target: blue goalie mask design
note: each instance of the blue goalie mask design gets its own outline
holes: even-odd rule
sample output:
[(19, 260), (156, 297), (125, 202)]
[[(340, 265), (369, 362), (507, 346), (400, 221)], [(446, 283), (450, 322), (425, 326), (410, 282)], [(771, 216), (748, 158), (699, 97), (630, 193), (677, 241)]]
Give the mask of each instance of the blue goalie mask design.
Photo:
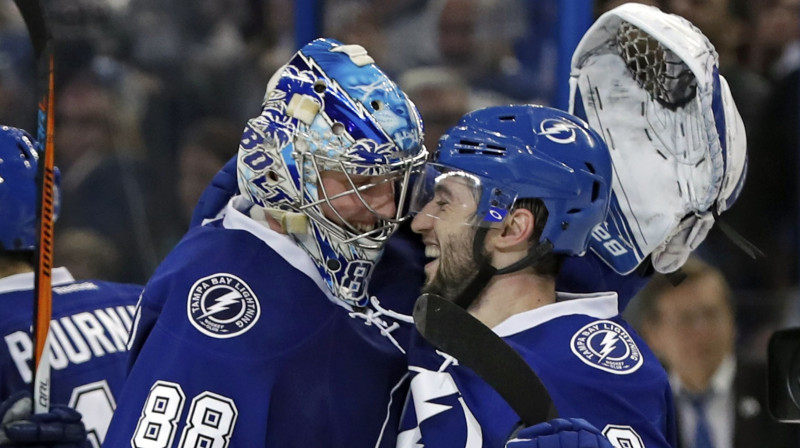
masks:
[[(267, 210), (311, 257), (335, 297), (355, 306), (364, 306), (368, 301), (366, 288), (373, 266), (380, 256), (383, 245), (406, 217), (406, 193), (412, 173), (424, 163), (427, 154), (422, 143), (422, 123), (417, 109), (402, 91), (380, 70), (362, 47), (342, 44), (332, 39), (318, 39), (306, 45), (269, 80), (260, 116), (250, 120), (245, 128), (239, 149), (237, 175), (240, 191), (251, 202)], [(355, 202), (368, 219), (355, 219), (342, 210), (341, 201)], [(373, 198), (377, 191), (388, 192), (392, 206), (378, 210)], [(331, 173), (340, 180), (336, 192), (325, 181)]]
[(488, 226), (503, 221), (519, 199), (540, 198), (549, 212), (540, 240), (552, 243), (552, 252), (569, 255), (580, 255), (587, 249), (593, 227), (602, 222), (608, 211), (611, 186), (611, 160), (606, 144), (584, 121), (565, 112), (547, 107), (528, 105), (491, 107), (478, 110), (466, 115), (440, 139), (437, 149), (424, 174), (417, 178), (412, 195), (412, 213), (426, 213), (436, 219), (436, 193), (456, 183), (468, 188), (475, 200), (476, 210), (465, 225)]
[[(37, 173), (38, 161), (38, 143), (24, 130), (6, 126), (0, 126), (0, 209), (2, 213), (0, 220), (0, 251), (27, 251), (34, 250), (36, 246)], [(59, 182), (60, 178), (59, 172), (56, 168), (55, 173), (56, 186), (55, 191), (55, 215), (58, 215), (60, 208)]]

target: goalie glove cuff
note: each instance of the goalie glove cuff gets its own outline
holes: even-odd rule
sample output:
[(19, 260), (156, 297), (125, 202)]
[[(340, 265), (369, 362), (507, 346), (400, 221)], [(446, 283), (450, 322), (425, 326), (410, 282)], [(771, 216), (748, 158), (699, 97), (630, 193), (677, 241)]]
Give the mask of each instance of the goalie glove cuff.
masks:
[(714, 224), (714, 218), (711, 212), (705, 212), (687, 216), (682, 220), (664, 242), (654, 249), (652, 253), (652, 263), (655, 270), (660, 273), (667, 274), (676, 271), (685, 263), (689, 256), (704, 240)]

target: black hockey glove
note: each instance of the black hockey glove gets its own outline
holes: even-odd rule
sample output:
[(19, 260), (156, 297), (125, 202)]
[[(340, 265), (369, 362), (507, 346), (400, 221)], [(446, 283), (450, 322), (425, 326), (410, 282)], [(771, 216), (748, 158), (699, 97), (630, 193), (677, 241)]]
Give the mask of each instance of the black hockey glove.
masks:
[(81, 416), (77, 411), (64, 405), (52, 405), (49, 413), (32, 414), (32, 401), (31, 394), (25, 391), (21, 391), (12, 395), (0, 405), (0, 414), (3, 418), (0, 422), (0, 447), (57, 448), (91, 448)]

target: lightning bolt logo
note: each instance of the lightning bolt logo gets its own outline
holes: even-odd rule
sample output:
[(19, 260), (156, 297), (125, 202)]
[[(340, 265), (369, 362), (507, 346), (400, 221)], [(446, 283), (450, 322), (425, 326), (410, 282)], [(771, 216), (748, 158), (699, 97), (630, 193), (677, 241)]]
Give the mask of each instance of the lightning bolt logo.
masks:
[(600, 352), (601, 358), (600, 356), (599, 362), (602, 362), (614, 349), (618, 340), (617, 335), (608, 331), (604, 336), (600, 344), (603, 348)]
[(643, 356), (637, 345), (637, 341), (623, 326), (612, 320), (597, 320), (581, 327), (571, 338), (570, 347), (574, 355), (587, 365), (594, 368), (618, 375), (626, 375), (636, 371), (643, 365)]
[(242, 296), (236, 291), (231, 291), (217, 298), (216, 298), (214, 303), (206, 308), (206, 312), (197, 318), (204, 318), (222, 311), (229, 309), (231, 305), (238, 303)]
[(576, 139), (575, 125), (574, 124), (557, 119), (549, 119), (541, 120), (539, 134), (554, 142), (560, 144), (568, 144), (574, 142)]
[[(417, 374), (412, 378), (410, 386), (416, 418), (416, 426), (410, 429), (403, 430), (398, 434), (396, 447), (401, 448), (422, 448), (427, 446), (421, 425), (425, 421), (432, 419), (438, 419), (434, 426), (445, 427), (459, 427), (463, 424), (467, 431), (462, 441), (465, 448), (480, 448), (482, 444), (482, 428), (462, 396), (456, 383), (450, 373), (428, 370), (424, 368), (410, 365), (408, 370)], [(459, 407), (436, 403), (435, 400), (454, 395), (458, 397), (456, 401)], [(453, 446), (462, 446), (462, 443), (456, 443), (451, 439)], [(441, 446), (435, 442), (432, 446)]]
[(202, 333), (213, 338), (230, 338), (244, 333), (254, 326), (260, 316), (260, 304), (252, 289), (241, 279), (234, 275), (226, 273), (218, 273), (198, 279), (192, 286), (189, 291), (187, 303), (187, 315), (191, 324)]

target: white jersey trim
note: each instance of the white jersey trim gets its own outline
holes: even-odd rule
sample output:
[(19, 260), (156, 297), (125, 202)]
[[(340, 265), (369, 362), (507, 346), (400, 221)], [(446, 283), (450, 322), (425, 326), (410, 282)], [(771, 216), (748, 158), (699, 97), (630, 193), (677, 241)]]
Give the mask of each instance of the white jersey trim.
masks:
[(348, 310), (352, 310), (351, 306), (340, 300), (335, 299), (323, 279), (313, 262), (306, 252), (295, 243), (288, 235), (282, 234), (271, 229), (265, 223), (263, 224), (251, 218), (236, 207), (250, 204), (241, 196), (234, 196), (222, 211), (223, 218), (222, 225), (227, 229), (244, 230), (262, 240), (289, 264), (310, 278), (326, 296), (332, 302)]
[(618, 314), (618, 298), (617, 293), (612, 291), (587, 294), (579, 294), (556, 292), (556, 302), (534, 309), (513, 315), (491, 329), (501, 337), (506, 337), (529, 329), (549, 321), (563, 316), (576, 314), (585, 315), (599, 319), (610, 319)]
[[(34, 290), (35, 272), (27, 272), (25, 273), (16, 274), (0, 279), (0, 294), (8, 293), (18, 291)], [(66, 267), (58, 267), (51, 270), (52, 280), (52, 286), (55, 286), (76, 281)]]

